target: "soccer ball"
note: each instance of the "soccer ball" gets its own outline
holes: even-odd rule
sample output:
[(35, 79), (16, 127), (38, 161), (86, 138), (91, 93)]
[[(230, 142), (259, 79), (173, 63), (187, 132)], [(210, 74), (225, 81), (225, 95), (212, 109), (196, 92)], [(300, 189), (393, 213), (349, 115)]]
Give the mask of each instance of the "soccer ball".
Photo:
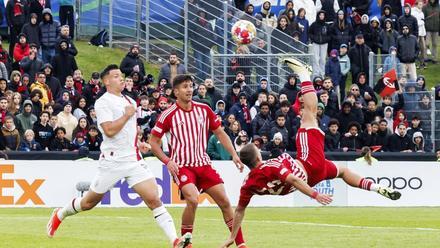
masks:
[(238, 20), (232, 27), (231, 31), (232, 35), (232, 39), (239, 45), (242, 45), (251, 43), (252, 41), (256, 36), (256, 29), (254, 25), (250, 22), (245, 20)]

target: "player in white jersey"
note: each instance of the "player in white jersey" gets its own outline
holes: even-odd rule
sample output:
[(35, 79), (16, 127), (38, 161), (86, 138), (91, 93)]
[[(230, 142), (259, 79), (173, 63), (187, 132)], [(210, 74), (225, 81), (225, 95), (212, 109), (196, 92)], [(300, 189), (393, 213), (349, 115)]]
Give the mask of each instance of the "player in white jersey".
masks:
[(101, 200), (106, 192), (112, 189), (115, 183), (124, 178), (129, 185), (138, 193), (145, 203), (152, 211), (156, 222), (165, 233), (174, 248), (183, 248), (188, 246), (191, 242), (191, 233), (185, 234), (180, 238), (178, 238), (172, 217), (163, 205), (159, 197), (158, 189), (155, 177), (149, 169), (147, 168), (140, 155), (139, 150), (146, 151), (146, 143), (137, 143), (137, 133), (135, 112), (136, 110), (136, 104), (134, 100), (121, 94), (125, 86), (122, 76), (122, 74), (117, 65), (109, 65), (101, 74), (102, 80), (108, 91), (96, 101), (95, 106), (99, 128), (103, 134), (103, 141), (101, 147), (101, 153), (99, 161), (98, 173), (91, 184), (90, 189), (84, 197), (77, 197), (64, 207), (55, 209), (47, 225), (47, 235), (52, 238), (61, 223), (66, 217), (94, 208)]

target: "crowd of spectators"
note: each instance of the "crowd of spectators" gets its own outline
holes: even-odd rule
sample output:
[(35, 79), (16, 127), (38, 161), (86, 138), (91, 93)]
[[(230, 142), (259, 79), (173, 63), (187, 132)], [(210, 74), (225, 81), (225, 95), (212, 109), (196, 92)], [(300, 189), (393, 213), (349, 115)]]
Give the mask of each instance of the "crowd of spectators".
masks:
[[(245, 6), (243, 15), (237, 18), (237, 13), (230, 12), (227, 18), (247, 19), (253, 22), (257, 18), (268, 30), (272, 29), (271, 36), (278, 36), (271, 45), (281, 54), (287, 42), (298, 41), (311, 44), (314, 55), (313, 80), (319, 99), (318, 110), (319, 124), (325, 135), (325, 151), (357, 151), (367, 145), (374, 151), (417, 152), (432, 151), (432, 146), (428, 130), (432, 98), (426, 92), (424, 76), (416, 75), (415, 60), (419, 59), (421, 68), (426, 67), (427, 51), (422, 29), (426, 29), (426, 35), (431, 34), (430, 54), (432, 63), (437, 63), (436, 40), (438, 35), (438, 2), (434, 0), (425, 3), (418, 1), (414, 7), (406, 5), (401, 13), (383, 1), (383, 17), (369, 19), (367, 12), (360, 4), (350, 16), (344, 11), (348, 5), (344, 2), (342, 10), (337, 0), (321, 0), (316, 3), (316, 18), (311, 18), (304, 8), (299, 8), (291, 1), (287, 1), (285, 9), (276, 14), (271, 11), (270, 1), (265, 2), (260, 13), (255, 13), (252, 5)], [(66, 151), (87, 147), (92, 151), (99, 151), (102, 136), (96, 124), (96, 116), (93, 106), (97, 98), (105, 92), (98, 72), (83, 76), (75, 60), (78, 53), (73, 40), (70, 25), (60, 25), (54, 18), (49, 7), (35, 13), (24, 7), (25, 1), (12, 0), (7, 3), (16, 2), (21, 6), (14, 6), (13, 11), (21, 8), (25, 20), (20, 29), (9, 19), (11, 34), (16, 33), (16, 41), (9, 53), (0, 45), (0, 113), (2, 125), (0, 135), (0, 150), (17, 150), (26, 151), (43, 150)], [(301, 108), (300, 81), (295, 73), (286, 76), (284, 85), (259, 75), (256, 89), (249, 87), (250, 71), (242, 71), (238, 65), (226, 93), (219, 91), (207, 68), (210, 49), (222, 43), (210, 40), (208, 30), (215, 31), (224, 26), (206, 20), (211, 14), (202, 8), (191, 8), (188, 14), (197, 23), (189, 34), (194, 50), (198, 72), (195, 88), (193, 100), (208, 104), (222, 120), (223, 126), (237, 150), (251, 142), (274, 156), (285, 151), (295, 151), (295, 137), (301, 121)], [(176, 52), (171, 51), (168, 61), (161, 67), (157, 82), (145, 69), (139, 55), (140, 46), (133, 44), (119, 66), (126, 77), (124, 94), (136, 100), (139, 106), (136, 113), (140, 140), (148, 141), (150, 132), (161, 112), (173, 104), (172, 87), (173, 78), (177, 75), (187, 73)], [(368, 85), (368, 54), (370, 52), (393, 55), (384, 63), (399, 64), (399, 90), (393, 95), (379, 96)], [(213, 135), (209, 137), (208, 153), (214, 159), (230, 159), (229, 155)], [(264, 38), (260, 37), (255, 40), (259, 48), (265, 48)], [(345, 82), (349, 73), (353, 80), (347, 92)], [(249, 52), (249, 47), (237, 47), (238, 52)], [(197, 7), (197, 1), (192, 1), (192, 6)], [(163, 148), (167, 149), (165, 138)], [(425, 14), (421, 20), (418, 15)], [(430, 17), (437, 21), (433, 24)]]

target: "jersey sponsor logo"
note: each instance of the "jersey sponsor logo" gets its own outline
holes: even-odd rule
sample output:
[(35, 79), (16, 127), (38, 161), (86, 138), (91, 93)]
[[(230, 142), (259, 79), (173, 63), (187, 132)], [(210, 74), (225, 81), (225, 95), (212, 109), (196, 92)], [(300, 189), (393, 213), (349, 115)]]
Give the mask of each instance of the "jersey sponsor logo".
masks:
[(186, 175), (182, 175), (180, 178), (181, 183), (182, 182), (186, 182), (188, 179)]
[[(10, 180), (11, 176), (5, 176), (10, 174), (14, 175), (14, 164), (5, 164), (0, 166), (0, 205), (25, 205), (29, 200), (35, 205), (45, 205), (44, 201), (41, 198), (38, 193), (38, 190), (45, 181), (45, 179), (25, 180), (27, 179), (11, 179)], [(21, 195), (16, 194), (12, 195), (2, 194), (4, 189), (11, 189), (15, 191), (20, 188), (22, 192)]]
[(379, 184), (386, 186), (390, 188), (400, 190), (408, 188), (414, 190), (419, 190), (423, 185), (423, 181), (421, 178), (417, 177), (406, 178), (397, 176), (399, 177), (391, 177), (393, 178), (387, 177), (378, 177), (376, 178), (368, 177), (365, 178), (370, 179), (376, 183)]

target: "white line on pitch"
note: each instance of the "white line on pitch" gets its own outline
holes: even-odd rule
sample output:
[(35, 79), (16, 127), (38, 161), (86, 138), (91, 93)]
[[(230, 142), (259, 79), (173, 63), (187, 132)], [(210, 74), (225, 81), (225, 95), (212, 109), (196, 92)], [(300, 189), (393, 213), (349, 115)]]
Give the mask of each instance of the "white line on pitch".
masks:
[[(436, 231), (434, 232), (440, 231), (440, 229), (436, 228), (413, 227), (390, 227), (368, 226), (357, 226), (353, 225), (337, 224), (320, 223), (302, 222), (280, 221), (259, 220), (245, 220), (245, 222), (250, 223), (261, 223), (274, 224), (295, 225), (311, 226), (328, 227), (336, 227), (340, 228), (357, 229), (371, 229), (402, 230), (426, 231)], [(205, 219), (203, 220), (214, 221), (222, 221), (224, 220), (216, 219)]]

